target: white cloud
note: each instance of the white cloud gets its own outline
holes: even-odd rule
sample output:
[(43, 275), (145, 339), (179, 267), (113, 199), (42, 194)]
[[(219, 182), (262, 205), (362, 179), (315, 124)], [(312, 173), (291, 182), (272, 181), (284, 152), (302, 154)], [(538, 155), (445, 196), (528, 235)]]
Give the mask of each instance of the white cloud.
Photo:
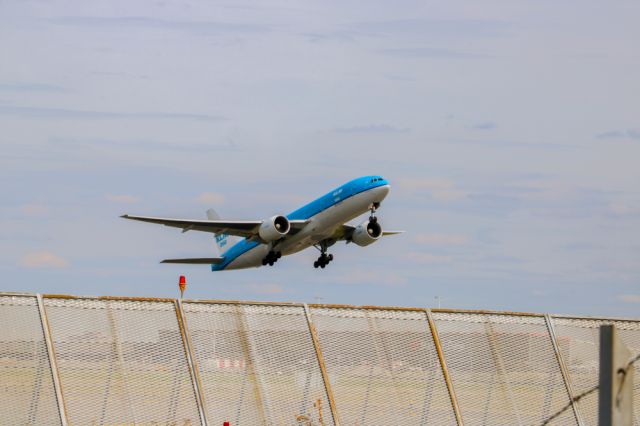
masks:
[(195, 200), (200, 204), (215, 205), (224, 204), (224, 196), (218, 193), (206, 192), (199, 195)]
[(260, 294), (278, 294), (284, 292), (284, 288), (281, 284), (269, 283), (267, 284), (253, 284), (248, 286), (249, 290), (255, 293)]
[(453, 201), (467, 197), (468, 193), (457, 188), (454, 183), (447, 179), (429, 178), (424, 179), (416, 178), (405, 178), (398, 181), (400, 189), (412, 193), (428, 193), (434, 199), (442, 201)]
[(372, 134), (377, 133), (382, 134), (407, 133), (411, 130), (408, 128), (401, 128), (393, 126), (386, 124), (370, 124), (368, 125), (363, 125), (348, 127), (344, 127), (333, 129), (337, 133), (365, 133)]
[(622, 295), (618, 296), (618, 299), (624, 302), (629, 303), (640, 303), (640, 294), (624, 294), (626, 295)]
[(338, 280), (340, 283), (349, 284), (383, 284), (387, 286), (405, 286), (407, 281), (406, 278), (392, 271), (367, 270), (359, 268), (353, 268), (345, 275), (341, 276)]
[(22, 206), (20, 210), (26, 215), (31, 216), (42, 216), (46, 215), (49, 211), (49, 207), (41, 204), (27, 204)]
[(422, 244), (439, 245), (459, 245), (466, 244), (468, 240), (466, 236), (460, 235), (434, 234), (419, 234), (415, 237), (415, 241)]
[(633, 215), (640, 214), (640, 206), (635, 206), (629, 203), (622, 201), (612, 202), (609, 206), (609, 210), (613, 213), (620, 216), (629, 215)]
[(609, 131), (597, 134), (595, 138), (602, 139), (627, 139), (640, 140), (640, 130), (636, 129), (629, 129), (625, 131), (613, 130), (615, 131)]
[(437, 255), (431, 253), (421, 252), (411, 252), (407, 254), (408, 258), (418, 263), (444, 263), (449, 262), (453, 259), (449, 256)]
[(20, 260), (19, 264), (24, 267), (31, 268), (64, 268), (69, 266), (69, 262), (65, 259), (49, 251), (41, 251), (37, 252), (26, 253)]
[(139, 202), (139, 198), (135, 196), (131, 195), (123, 194), (108, 194), (105, 197), (108, 201), (112, 202), (121, 203), (125, 203), (130, 204)]

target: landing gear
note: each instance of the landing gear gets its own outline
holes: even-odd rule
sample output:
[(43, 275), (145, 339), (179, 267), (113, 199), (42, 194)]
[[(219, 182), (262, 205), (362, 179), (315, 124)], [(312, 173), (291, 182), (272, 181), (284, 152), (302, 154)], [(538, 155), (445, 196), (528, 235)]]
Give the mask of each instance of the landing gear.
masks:
[(324, 253), (314, 262), (314, 268), (325, 268), (333, 259), (333, 255)]
[(372, 223), (377, 223), (377, 218), (375, 215), (375, 213), (380, 206), (380, 203), (376, 203), (373, 203), (370, 210), (371, 213), (369, 218), (369, 222)]
[(276, 252), (272, 250), (271, 252), (270, 250), (266, 257), (262, 259), (262, 264), (263, 266), (269, 264), (267, 265), (273, 266), (275, 262), (276, 263), (278, 259), (280, 259), (282, 255), (280, 251)]
[(325, 241), (321, 241), (318, 245), (314, 245), (321, 253), (320, 257), (314, 262), (314, 269), (319, 267), (324, 269), (333, 259), (333, 254), (326, 254), (329, 244)]

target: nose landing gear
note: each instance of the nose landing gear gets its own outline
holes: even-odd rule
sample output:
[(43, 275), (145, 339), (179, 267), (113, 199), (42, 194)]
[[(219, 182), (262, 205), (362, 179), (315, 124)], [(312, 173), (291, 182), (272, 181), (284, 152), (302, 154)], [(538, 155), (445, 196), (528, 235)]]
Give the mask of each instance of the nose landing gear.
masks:
[(369, 218), (369, 222), (374, 223), (378, 222), (377, 221), (377, 217), (375, 215), (375, 214), (377, 210), (380, 206), (380, 203), (376, 203), (373, 203), (370, 210), (371, 213)]
[(270, 250), (266, 257), (262, 259), (262, 264), (263, 266), (268, 264), (269, 266), (273, 266), (282, 255), (280, 251), (276, 252), (272, 250), (271, 252)]

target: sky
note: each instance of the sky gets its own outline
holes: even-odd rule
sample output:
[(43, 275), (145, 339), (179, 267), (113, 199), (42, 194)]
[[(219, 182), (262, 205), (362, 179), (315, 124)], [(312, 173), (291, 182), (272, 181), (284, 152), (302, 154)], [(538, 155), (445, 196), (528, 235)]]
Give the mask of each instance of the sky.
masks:
[[(160, 1), (0, 0), (0, 291), (159, 297), (177, 297), (178, 275), (186, 275), (188, 298), (479, 309), (629, 317), (640, 317), (640, 26), (638, 1), (375, 1)], [(290, 212), (356, 176), (382, 174), (393, 186), (378, 215), (383, 228), (408, 231), (364, 248), (339, 243), (330, 250), (336, 258), (326, 269), (313, 269), (314, 248), (280, 260), (274, 267), (213, 273), (204, 265), (159, 265), (164, 258), (217, 256), (212, 235), (119, 219), (123, 213), (201, 219), (212, 206), (228, 219), (261, 219)]]

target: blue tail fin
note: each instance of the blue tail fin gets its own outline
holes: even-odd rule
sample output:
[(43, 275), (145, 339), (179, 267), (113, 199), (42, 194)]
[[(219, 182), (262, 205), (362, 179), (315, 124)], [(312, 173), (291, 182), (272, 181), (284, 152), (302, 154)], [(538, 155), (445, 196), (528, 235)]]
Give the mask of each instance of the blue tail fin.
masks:
[[(215, 234), (215, 239), (220, 255), (224, 255), (225, 252), (243, 238), (235, 236), (233, 236), (226, 233), (221, 233), (219, 234)], [(208, 220), (219, 220), (220, 218), (219, 214), (213, 209), (210, 209), (206, 211)]]

